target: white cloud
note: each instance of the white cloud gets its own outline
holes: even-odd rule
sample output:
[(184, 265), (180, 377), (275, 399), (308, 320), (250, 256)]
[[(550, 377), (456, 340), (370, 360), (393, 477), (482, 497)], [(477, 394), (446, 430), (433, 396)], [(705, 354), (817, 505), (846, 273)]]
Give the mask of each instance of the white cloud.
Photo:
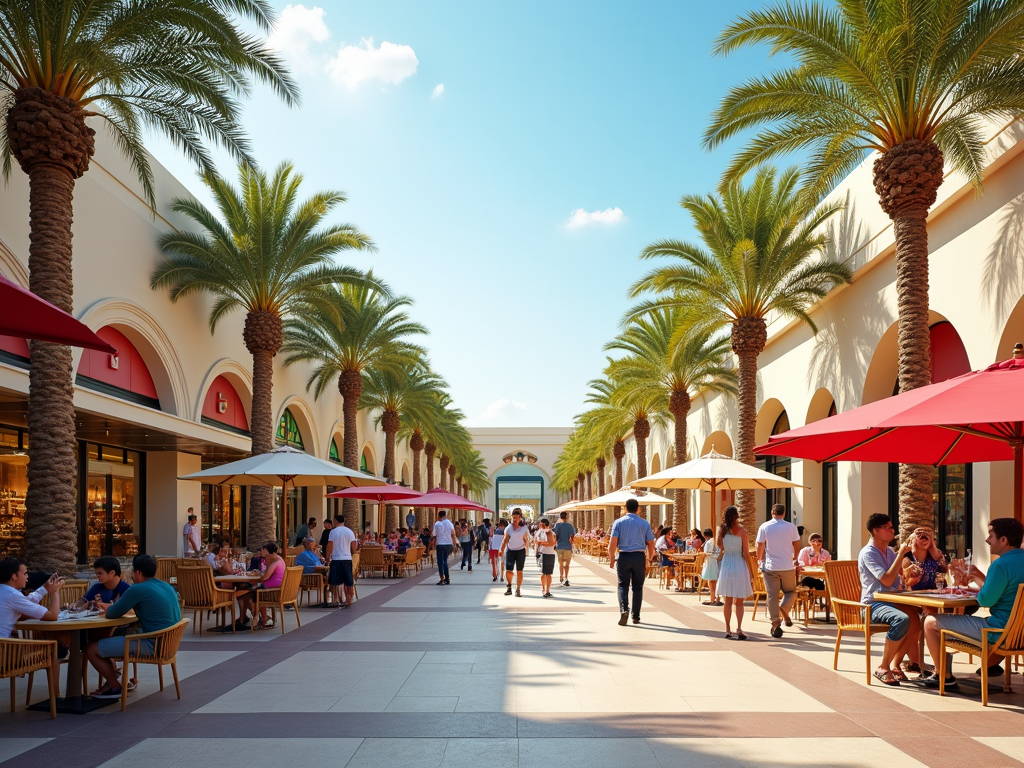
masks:
[(625, 221), (626, 217), (621, 208), (616, 207), (589, 212), (582, 208), (574, 210), (564, 224), (567, 229), (576, 229), (596, 225), (615, 225)]
[(478, 423), (494, 426), (509, 426), (519, 423), (521, 417), (528, 409), (527, 404), (506, 398), (502, 398), (491, 402), (484, 410), (478, 419)]
[(354, 88), (364, 81), (378, 79), (385, 83), (394, 85), (415, 74), (419, 63), (412, 47), (384, 41), (378, 47), (374, 47), (373, 38), (364, 38), (358, 46), (349, 45), (343, 46), (327, 65), (327, 72), (332, 79), (350, 88)]
[(317, 6), (310, 8), (300, 5), (287, 5), (282, 12), (267, 43), (270, 48), (281, 53), (300, 69), (313, 69), (322, 64), (323, 56), (317, 56), (310, 53), (310, 45), (326, 42), (330, 36), (330, 32), (324, 20), (325, 10)]
[(445, 88), (443, 83), (440, 83), (434, 87), (431, 97), (436, 99), (441, 96), (444, 92)]

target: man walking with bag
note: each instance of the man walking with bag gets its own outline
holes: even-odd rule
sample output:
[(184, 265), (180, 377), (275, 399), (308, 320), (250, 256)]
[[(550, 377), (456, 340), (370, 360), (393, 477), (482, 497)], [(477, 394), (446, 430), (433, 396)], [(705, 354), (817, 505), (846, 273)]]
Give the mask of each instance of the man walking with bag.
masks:
[[(785, 520), (785, 507), (781, 504), (773, 504), (771, 511), (772, 519), (759, 526), (756, 539), (757, 545), (757, 559), (761, 567), (767, 593), (767, 598), (772, 627), (771, 636), (780, 638), (784, 635), (781, 626), (784, 620), (786, 627), (792, 626), (789, 609), (795, 597), (796, 583), (796, 559), (800, 550), (800, 536), (797, 526)], [(783, 594), (781, 605), (779, 598), (780, 590)]]

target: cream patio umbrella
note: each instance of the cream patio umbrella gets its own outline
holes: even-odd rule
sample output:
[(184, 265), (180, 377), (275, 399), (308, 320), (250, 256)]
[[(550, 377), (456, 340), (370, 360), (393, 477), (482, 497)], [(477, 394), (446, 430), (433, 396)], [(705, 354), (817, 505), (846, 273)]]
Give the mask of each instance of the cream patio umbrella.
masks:
[(715, 491), (720, 489), (731, 490), (749, 490), (805, 487), (798, 483), (788, 480), (713, 451), (697, 459), (667, 469), (629, 483), (632, 488), (682, 489), (709, 490), (712, 495), (712, 521), (717, 520)]
[(612, 506), (624, 506), (629, 499), (635, 499), (640, 506), (648, 506), (668, 504), (672, 504), (673, 500), (648, 492), (627, 486), (623, 488), (588, 501), (577, 502), (574, 509), (597, 509)]

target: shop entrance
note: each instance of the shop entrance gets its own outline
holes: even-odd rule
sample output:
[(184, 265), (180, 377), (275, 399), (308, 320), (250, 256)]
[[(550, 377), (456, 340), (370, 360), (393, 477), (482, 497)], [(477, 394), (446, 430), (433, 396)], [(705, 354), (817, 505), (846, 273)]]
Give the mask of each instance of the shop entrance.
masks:
[(138, 524), (141, 518), (137, 505), (143, 458), (139, 452), (86, 443), (86, 470), (84, 474), (85, 522), (85, 553), (87, 562), (104, 555), (127, 558), (139, 554), (141, 534)]

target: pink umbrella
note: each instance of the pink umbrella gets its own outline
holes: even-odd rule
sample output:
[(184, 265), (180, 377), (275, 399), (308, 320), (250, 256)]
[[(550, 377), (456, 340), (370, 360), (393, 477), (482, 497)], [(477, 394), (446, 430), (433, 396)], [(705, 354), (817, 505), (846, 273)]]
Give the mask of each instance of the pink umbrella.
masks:
[(386, 485), (363, 487), (353, 487), (340, 490), (327, 494), (328, 498), (356, 499), (374, 502), (378, 504), (387, 504), (397, 501), (406, 506), (410, 505), (406, 500), (424, 496), (423, 494), (410, 488), (390, 484)]
[(435, 488), (413, 500), (402, 502), (403, 506), (425, 507), (472, 510), (489, 513), (493, 511), (466, 498), (439, 488)]
[(69, 314), (31, 292), (0, 276), (0, 335), (40, 340), (65, 345), (89, 348), (116, 355), (117, 350), (104, 341), (85, 325)]

